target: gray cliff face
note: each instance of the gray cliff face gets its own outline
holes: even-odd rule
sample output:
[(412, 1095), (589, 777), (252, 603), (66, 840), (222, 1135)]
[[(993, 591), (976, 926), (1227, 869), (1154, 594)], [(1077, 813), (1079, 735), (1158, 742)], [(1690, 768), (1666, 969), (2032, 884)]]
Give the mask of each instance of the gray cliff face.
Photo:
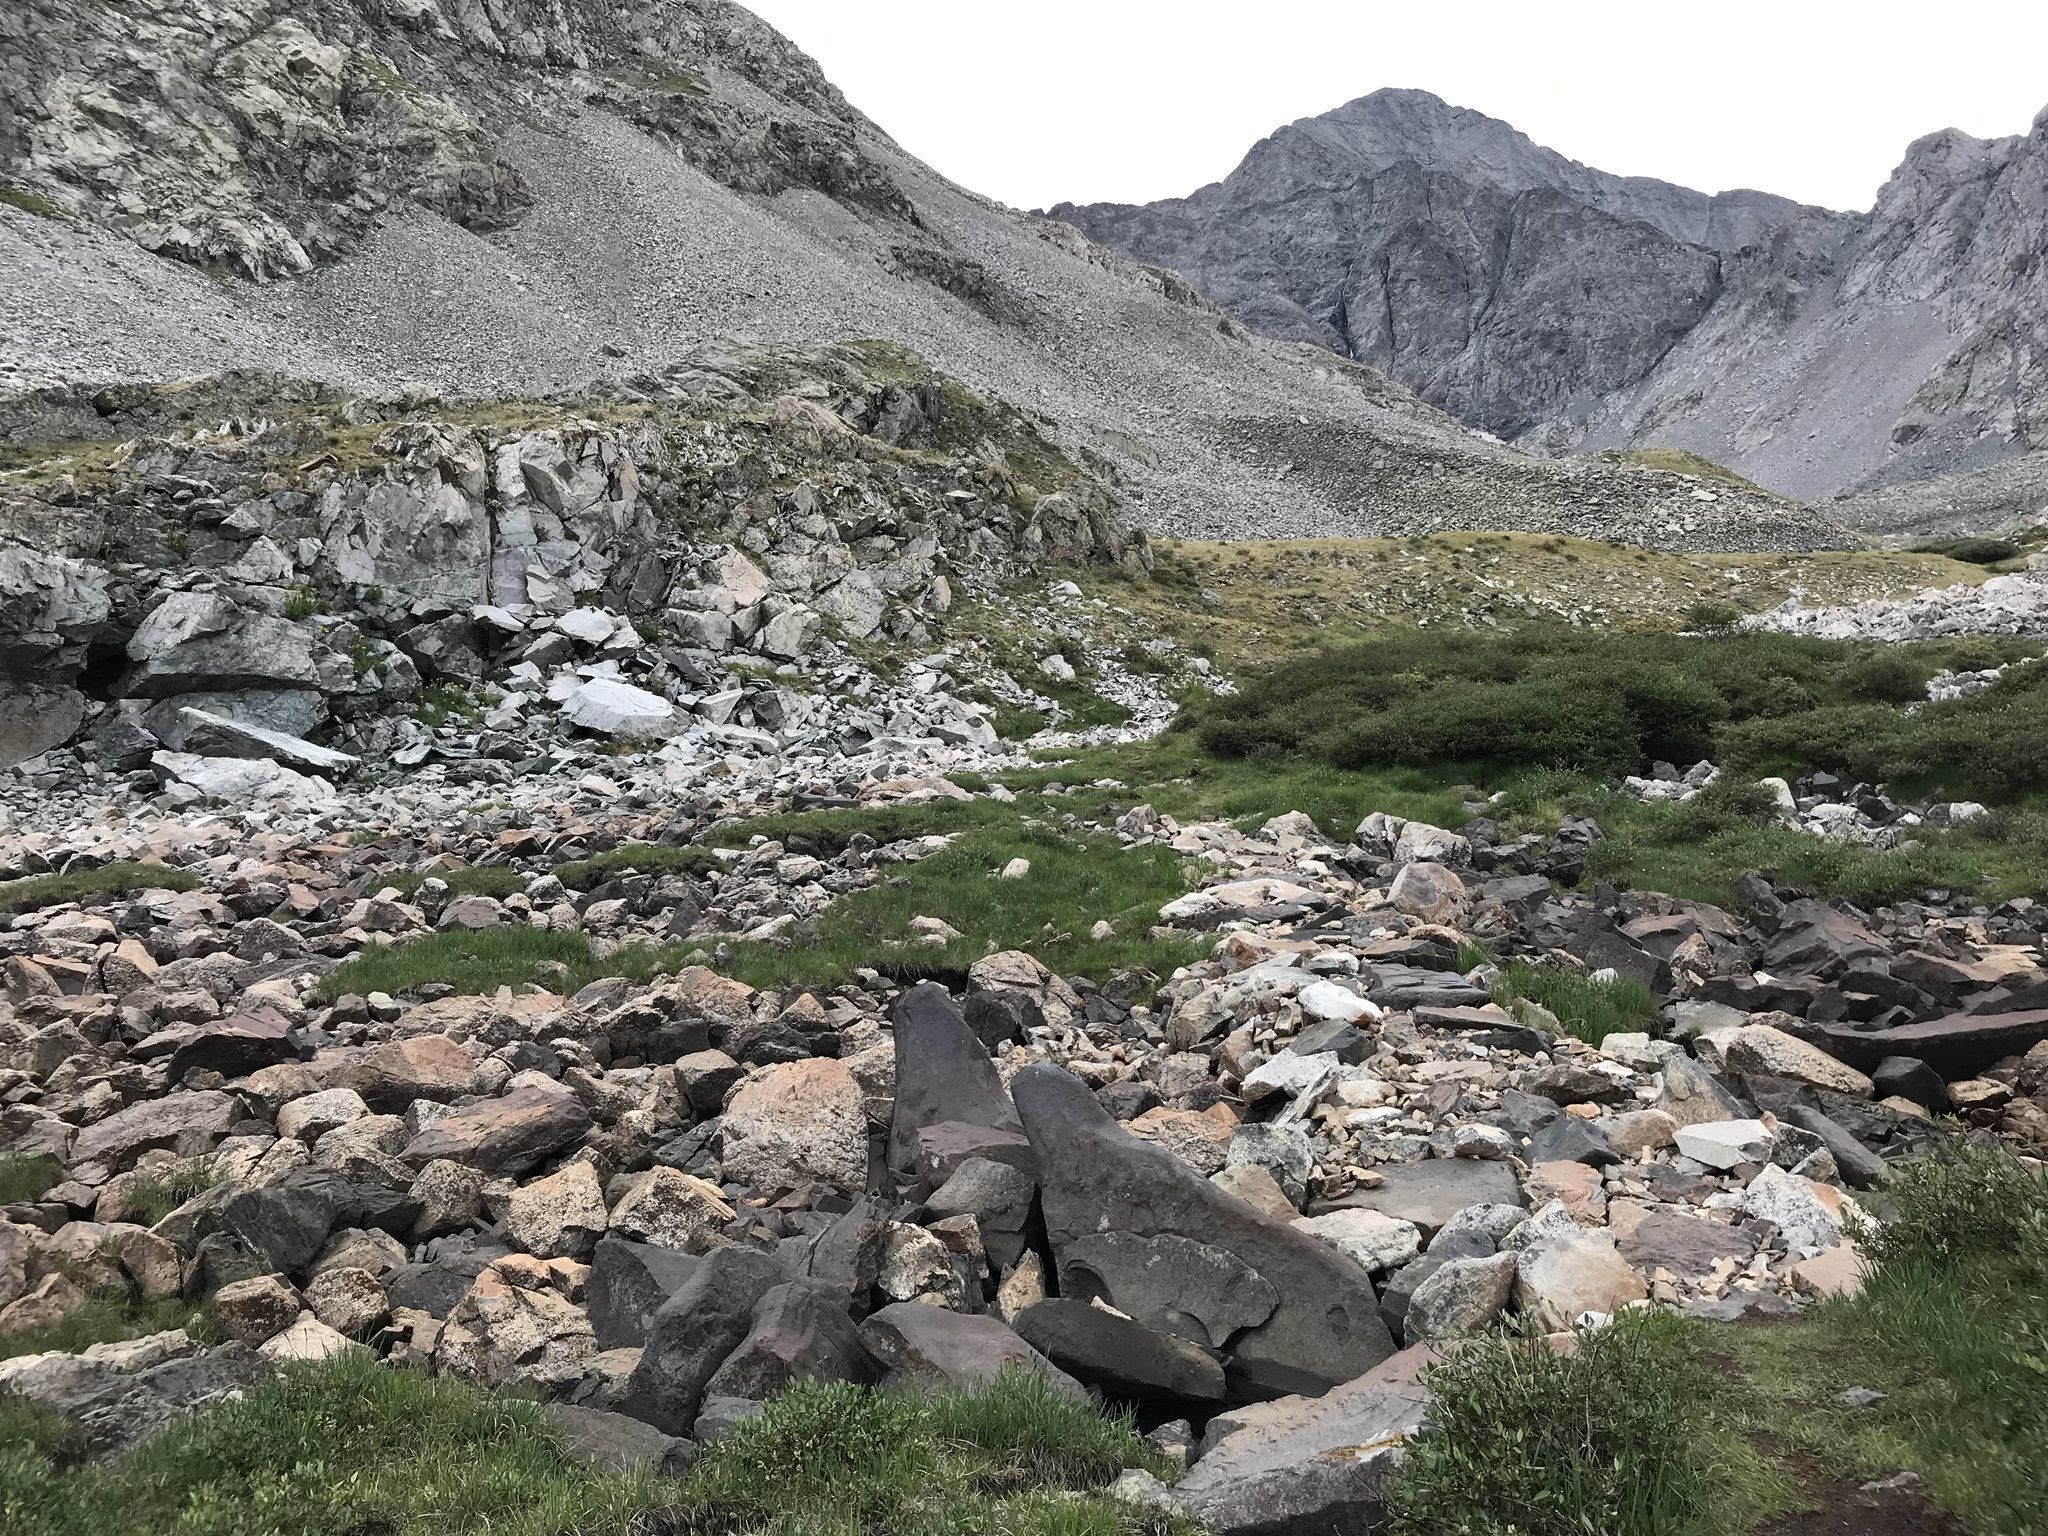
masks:
[(1326, 347), (1383, 369), (1464, 421), (1545, 452), (1658, 444), (1692, 449), (1790, 495), (1821, 496), (1993, 465), (2034, 450), (2048, 427), (2048, 277), (2048, 115), (2027, 136), (1983, 142), (1950, 130), (1916, 142), (1869, 214), (1833, 213), (1748, 190), (1709, 196), (1652, 180), (1610, 176), (1543, 149), (1507, 125), (1418, 92), (1384, 91), (1274, 134), (1224, 182), (1151, 207), (1061, 207), (1053, 215), (1142, 260), (1178, 269), (1254, 328)]

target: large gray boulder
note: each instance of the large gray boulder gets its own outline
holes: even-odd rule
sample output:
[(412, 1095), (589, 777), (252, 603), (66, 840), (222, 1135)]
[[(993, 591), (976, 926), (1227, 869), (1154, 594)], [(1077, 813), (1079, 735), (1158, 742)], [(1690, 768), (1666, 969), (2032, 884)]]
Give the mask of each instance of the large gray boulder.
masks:
[(673, 1434), (684, 1434), (693, 1426), (709, 1382), (752, 1330), (755, 1309), (766, 1295), (789, 1280), (788, 1272), (772, 1257), (757, 1250), (736, 1247), (717, 1250), (654, 1316), (640, 1360), (627, 1383), (622, 1409)]
[(897, 1082), (889, 1154), (890, 1166), (904, 1172), (916, 1165), (918, 1132), (943, 1123), (957, 1123), (1015, 1134), (1020, 1130), (1018, 1117), (984, 1044), (969, 1026), (944, 986), (925, 982), (905, 992), (892, 1009), (897, 1065)]
[[(1157, 1332), (1174, 1333), (1189, 1327), (1178, 1276), (1198, 1263), (1206, 1286), (1233, 1309), (1226, 1364), (1232, 1391), (1244, 1399), (1319, 1392), (1361, 1375), (1394, 1352), (1368, 1273), (1352, 1259), (1330, 1245), (1272, 1219), (1202, 1178), (1165, 1149), (1138, 1140), (1116, 1123), (1081, 1081), (1050, 1064), (1035, 1064), (1018, 1075), (1012, 1086), (1018, 1111), (1041, 1166), (1043, 1216), (1059, 1267), (1062, 1295), (1084, 1300), (1100, 1299)], [(1216, 1289), (1214, 1277), (1234, 1260), (1249, 1269), (1263, 1285), (1243, 1280)], [(1112, 1248), (1089, 1240), (1106, 1233), (1128, 1234), (1138, 1242)], [(1204, 1317), (1213, 1339), (1219, 1317)], [(1223, 1257), (1193, 1253), (1190, 1244)]]
[(1240, 1409), (1211, 1424), (1211, 1436), (1221, 1433), (1171, 1492), (1172, 1506), (1214, 1536), (1349, 1536), (1374, 1530), (1383, 1511), (1382, 1483), (1397, 1459), (1401, 1442), (1421, 1426), (1429, 1395), (1415, 1377), (1432, 1356), (1427, 1349), (1410, 1349), (1321, 1397), (1289, 1397)]
[(1085, 1388), (1061, 1371), (1002, 1321), (987, 1315), (958, 1313), (921, 1302), (899, 1302), (878, 1310), (862, 1322), (858, 1333), (863, 1346), (884, 1371), (885, 1386), (933, 1391), (991, 1385), (1007, 1370), (1027, 1370), (1043, 1377), (1059, 1395), (1075, 1401), (1088, 1401)]

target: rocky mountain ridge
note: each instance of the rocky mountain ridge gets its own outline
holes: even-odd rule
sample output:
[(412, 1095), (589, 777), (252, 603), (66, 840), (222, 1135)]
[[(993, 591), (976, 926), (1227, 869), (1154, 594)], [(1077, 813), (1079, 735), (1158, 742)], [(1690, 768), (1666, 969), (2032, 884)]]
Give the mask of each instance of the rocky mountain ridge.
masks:
[(1837, 213), (1750, 191), (1708, 196), (1655, 181), (1605, 175), (1540, 147), (1507, 125), (1418, 91), (1381, 91), (1263, 140), (1228, 179), (1187, 196), (1143, 207), (1063, 205), (1051, 214), (1140, 259), (1176, 269), (1257, 330), (1319, 344), (1384, 370), (1465, 421), (1544, 452), (1652, 444), (1690, 449), (1786, 494), (1811, 498), (1997, 465), (2032, 452), (2044, 439), (2044, 259), (2048, 254), (2048, 113), (2025, 135), (1982, 141), (1950, 130), (1916, 141), (1868, 214)]
[[(442, 396), (528, 398), (661, 369), (714, 341), (810, 346), (883, 337), (980, 393), (1044, 415), (1067, 453), (1095, 452), (1118, 465), (1133, 521), (1157, 532), (1228, 538), (1505, 525), (1634, 537), (1692, 498), (1684, 482), (1605, 484), (1605, 470), (1547, 465), (1474, 435), (1371, 369), (1249, 335), (1174, 274), (1128, 261), (1064, 226), (1016, 214), (945, 182), (853, 109), (799, 50), (727, 0), (644, 0), (623, 8), (575, 0), (320, 0), (288, 10), (274, 1), (34, 0), (0, 22), (0, 395), (58, 385), (155, 383), (254, 367), (376, 396), (419, 384)], [(1757, 498), (1698, 538), (1746, 547), (1840, 542), (1826, 522)], [(1336, 449), (1304, 475), (1276, 440), (1303, 430)]]

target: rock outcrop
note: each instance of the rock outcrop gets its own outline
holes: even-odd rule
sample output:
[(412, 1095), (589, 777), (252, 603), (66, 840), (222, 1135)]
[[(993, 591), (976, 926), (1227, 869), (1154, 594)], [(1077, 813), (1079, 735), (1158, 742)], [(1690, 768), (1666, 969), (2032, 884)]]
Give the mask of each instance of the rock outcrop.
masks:
[(1053, 215), (1140, 259), (1176, 269), (1257, 330), (1315, 343), (1384, 370), (1469, 423), (1545, 451), (1651, 446), (1690, 449), (1785, 494), (1814, 497), (2015, 459), (2043, 443), (2048, 299), (2048, 115), (2028, 135), (1985, 141), (1947, 130), (1916, 142), (1867, 214), (1837, 213), (1746, 190), (1710, 196), (1650, 179), (1609, 176), (1538, 146), (1506, 124), (1418, 91), (1387, 90), (1284, 128), (1255, 147), (1231, 177), (1185, 197), (1145, 206), (1059, 206)]

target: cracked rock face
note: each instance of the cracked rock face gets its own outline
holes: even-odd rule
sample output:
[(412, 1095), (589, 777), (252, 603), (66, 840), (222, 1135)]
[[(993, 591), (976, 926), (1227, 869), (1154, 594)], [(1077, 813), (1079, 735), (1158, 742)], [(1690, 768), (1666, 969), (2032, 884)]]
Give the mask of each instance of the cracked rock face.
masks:
[(1317, 344), (1382, 369), (1467, 422), (1544, 451), (1647, 445), (1687, 447), (1783, 493), (1809, 498), (2008, 462), (2041, 441), (2048, 239), (2048, 114), (2027, 135), (1980, 141), (1949, 129), (1915, 142), (1868, 214), (1835, 213), (1749, 190), (1709, 196), (1653, 180), (1610, 176), (1538, 146), (1506, 124), (1417, 91), (1387, 90), (1277, 131), (1221, 183), (1147, 207), (1062, 205), (1053, 214), (1132, 256), (1178, 270), (1258, 331)]

